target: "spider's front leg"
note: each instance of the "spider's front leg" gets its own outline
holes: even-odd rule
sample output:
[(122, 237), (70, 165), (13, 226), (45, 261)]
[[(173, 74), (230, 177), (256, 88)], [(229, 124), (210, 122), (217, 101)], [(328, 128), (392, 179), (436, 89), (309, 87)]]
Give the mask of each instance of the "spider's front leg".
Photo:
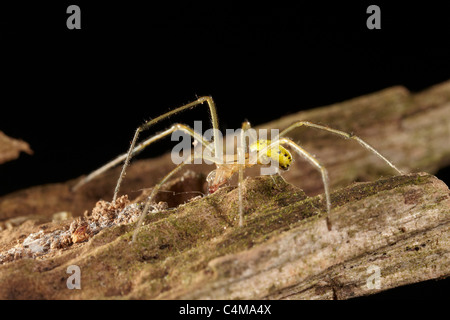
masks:
[[(329, 185), (328, 172), (324, 166), (312, 155), (297, 144), (293, 141), (287, 138), (275, 138), (275, 140), (270, 143), (265, 142), (265, 146), (259, 151), (263, 156), (273, 152), (273, 150), (278, 150), (280, 154), (281, 152), (280, 159), (281, 160), (286, 157), (285, 161), (278, 161), (281, 169), (287, 170), (286, 164), (290, 164), (291, 159), (289, 153), (283, 148), (278, 145), (282, 144), (286, 145), (290, 147), (298, 154), (306, 160), (318, 170), (321, 174), (322, 180), (324, 187), (325, 198), (326, 202), (327, 214), (328, 214), (326, 219), (328, 230), (331, 230), (331, 223), (330, 218), (331, 206), (330, 189)], [(283, 151), (287, 153), (284, 157)], [(277, 160), (279, 159), (273, 158), (271, 158)]]
[(366, 142), (357, 136), (356, 135), (332, 128), (307, 121), (297, 121), (282, 131), (279, 136), (281, 137), (286, 135), (289, 132), (293, 130), (302, 126), (314, 128), (332, 133), (341, 137), (348, 139), (352, 139), (358, 142), (362, 146), (374, 154), (381, 159), (391, 167), (399, 174), (403, 174), (404, 173), (400, 170), (391, 162), (381, 154), (374, 148)]
[(347, 139), (352, 139), (357, 141), (362, 146), (374, 154), (381, 159), (391, 167), (399, 174), (404, 174), (395, 165), (377, 151), (377, 150), (360, 138), (352, 134), (325, 126), (320, 125), (307, 121), (297, 121), (282, 131), (279, 136), (279, 140), (273, 142), (269, 148), (272, 148), (272, 145), (279, 143), (288, 145), (294, 149), (298, 154), (302, 156), (318, 169), (321, 173), (325, 191), (325, 195), (327, 203), (327, 212), (328, 210), (327, 224), (330, 231), (331, 225), (329, 217), (330, 216), (331, 204), (327, 171), (322, 164), (310, 154), (290, 139), (285, 138), (281, 138), (291, 131), (302, 126), (314, 128), (326, 131)]

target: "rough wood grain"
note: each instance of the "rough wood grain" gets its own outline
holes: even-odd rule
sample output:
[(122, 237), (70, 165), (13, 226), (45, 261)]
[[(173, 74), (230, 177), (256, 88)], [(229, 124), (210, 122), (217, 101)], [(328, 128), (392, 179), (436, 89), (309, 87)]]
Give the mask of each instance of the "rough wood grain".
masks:
[[(0, 298), (91, 299), (107, 298), (150, 299), (343, 299), (371, 294), (394, 287), (427, 280), (450, 276), (450, 192), (445, 184), (429, 174), (413, 174), (405, 176), (397, 176), (368, 183), (355, 184), (333, 193), (332, 232), (327, 229), (322, 196), (308, 197), (299, 189), (288, 184), (281, 177), (261, 177), (247, 180), (244, 197), (247, 213), (244, 227), (237, 227), (237, 189), (225, 188), (210, 196), (190, 202), (171, 211), (166, 211), (150, 216), (140, 231), (136, 243), (130, 244), (133, 225), (123, 225), (105, 229), (85, 243), (78, 243), (63, 250), (57, 250), (37, 259), (22, 259), (0, 265)], [(69, 265), (78, 265), (82, 271), (82, 290), (68, 290), (66, 286), (66, 270)], [(380, 288), (368, 288), (369, 268), (374, 266), (380, 269)]]
[[(333, 230), (329, 232), (323, 219), (308, 218), (289, 225), (288, 230), (272, 236), (265, 242), (241, 252), (236, 252), (211, 260), (208, 265), (215, 275), (213, 280), (185, 291), (174, 297), (205, 299), (265, 299), (342, 299), (371, 294), (394, 287), (450, 275), (450, 194), (446, 185), (429, 175), (419, 174), (405, 177), (395, 177), (374, 183), (355, 185), (333, 194), (334, 203), (338, 204), (332, 215)], [(381, 277), (379, 289), (367, 284), (373, 267), (379, 268)], [(306, 214), (293, 210), (289, 215)], [(280, 224), (280, 229), (286, 228)]]

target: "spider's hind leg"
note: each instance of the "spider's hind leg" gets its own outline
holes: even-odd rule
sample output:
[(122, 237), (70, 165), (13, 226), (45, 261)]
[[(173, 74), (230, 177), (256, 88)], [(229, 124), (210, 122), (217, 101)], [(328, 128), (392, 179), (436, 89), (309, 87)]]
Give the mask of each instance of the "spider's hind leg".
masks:
[[(167, 180), (183, 168), (187, 163), (187, 161), (186, 161), (180, 164), (165, 176), (153, 189), (150, 195), (147, 199), (145, 203), (144, 208), (140, 216), (138, 221), (134, 232), (132, 238), (132, 242), (135, 243), (138, 232), (139, 227), (141, 226), (150, 208), (152, 202), (155, 197), (161, 188)], [(193, 157), (192, 157), (187, 160), (192, 160)]]
[[(127, 168), (132, 157), (135, 144), (136, 143), (140, 133), (150, 128), (150, 127), (164, 119), (168, 118), (170, 116), (181, 112), (207, 102), (209, 109), (210, 109), (211, 121), (213, 129), (214, 149), (214, 155), (218, 149), (219, 141), (216, 136), (218, 133), (218, 121), (216, 109), (214, 102), (210, 96), (206, 96), (199, 98), (195, 101), (170, 111), (160, 116), (145, 123), (137, 128), (136, 130), (126, 158), (120, 175), (114, 192), (113, 203), (116, 199), (119, 191), (120, 185), (125, 174)], [(188, 130), (188, 133), (192, 135), (194, 133)], [(202, 143), (205, 144), (205, 140), (201, 139)], [(161, 137), (156, 137), (155, 140), (159, 139)]]
[[(123, 166), (114, 191), (113, 202), (116, 200), (120, 187), (128, 166), (132, 157), (140, 152), (153, 142), (180, 128), (174, 128), (174, 126), (160, 134), (158, 134), (135, 146), (139, 137), (140, 133), (148, 129), (155, 124), (173, 115), (193, 108), (206, 102), (208, 104), (213, 132), (214, 143), (213, 148), (208, 146), (213, 152), (214, 155), (218, 149), (219, 143), (219, 139), (217, 139), (218, 127), (218, 120), (216, 108), (213, 99), (209, 96), (199, 97), (196, 101), (189, 103), (170, 111), (151, 120), (138, 127), (135, 132), (131, 143), (127, 153), (120, 155), (115, 159), (107, 163), (98, 169), (92, 172), (87, 176), (78, 182), (72, 189), (73, 192), (96, 177), (120, 163), (123, 162)], [(194, 136), (194, 131), (185, 125), (186, 132)], [(207, 142), (200, 138), (199, 140), (206, 146)]]

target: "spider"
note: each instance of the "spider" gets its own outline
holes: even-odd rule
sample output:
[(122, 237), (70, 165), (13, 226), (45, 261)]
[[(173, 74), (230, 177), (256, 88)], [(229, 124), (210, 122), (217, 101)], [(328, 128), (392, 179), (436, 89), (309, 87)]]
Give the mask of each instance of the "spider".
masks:
[[(362, 146), (383, 160), (399, 174), (403, 174), (400, 170), (370, 145), (355, 135), (325, 126), (306, 121), (296, 121), (271, 139), (259, 139), (254, 136), (250, 139), (250, 143), (246, 144), (245, 133), (250, 131), (251, 127), (248, 121), (243, 122), (238, 141), (237, 155), (230, 157), (218, 157), (218, 152), (221, 148), (218, 130), (219, 126), (216, 108), (211, 96), (203, 96), (192, 102), (172, 110), (144, 123), (136, 129), (130, 146), (127, 153), (121, 155), (91, 173), (81, 180), (74, 186), (73, 190), (77, 189), (102, 173), (122, 162), (124, 163), (116, 185), (112, 201), (116, 201), (127, 168), (132, 157), (136, 155), (154, 142), (163, 138), (177, 131), (183, 131), (201, 143), (205, 149), (209, 151), (211, 155), (200, 154), (193, 153), (162, 178), (152, 191), (146, 202), (135, 231), (133, 235), (132, 242), (136, 239), (137, 232), (150, 208), (151, 203), (163, 185), (167, 181), (183, 167), (199, 157), (208, 160), (216, 165), (216, 169), (207, 176), (208, 188), (209, 193), (213, 193), (230, 180), (238, 172), (239, 226), (243, 225), (244, 210), (243, 205), (243, 192), (244, 170), (255, 165), (265, 166), (269, 162), (276, 163), (282, 171), (288, 170), (293, 158), (291, 152), (283, 146), (291, 149), (306, 160), (320, 172), (324, 189), (327, 213), (327, 225), (331, 207), (330, 193), (327, 170), (316, 158), (296, 143), (285, 136), (294, 129), (301, 127), (309, 127), (326, 131), (344, 138), (356, 140)], [(213, 141), (207, 140), (200, 134), (185, 124), (177, 123), (165, 130), (152, 136), (136, 145), (140, 134), (162, 120), (170, 116), (206, 103), (209, 108), (211, 124), (213, 131)], [(254, 155), (253, 161), (249, 161)]]

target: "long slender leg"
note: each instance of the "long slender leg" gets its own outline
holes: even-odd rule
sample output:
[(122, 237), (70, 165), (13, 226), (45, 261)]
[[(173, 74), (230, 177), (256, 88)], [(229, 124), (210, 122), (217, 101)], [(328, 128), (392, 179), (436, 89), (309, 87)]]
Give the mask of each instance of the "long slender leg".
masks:
[(327, 216), (327, 226), (330, 231), (331, 229), (331, 225), (329, 216), (331, 211), (331, 201), (330, 197), (329, 186), (328, 173), (325, 167), (312, 155), (297, 144), (291, 140), (286, 138), (282, 138), (275, 141), (270, 144), (267, 148), (272, 148), (277, 144), (284, 144), (289, 146), (296, 152), (314, 166), (321, 174), (324, 187), (326, 203), (327, 211), (328, 215)]
[(147, 214), (151, 204), (154, 198), (160, 190), (163, 185), (175, 174), (181, 170), (185, 165), (190, 163), (198, 157), (205, 158), (205, 157), (209, 160), (213, 162), (217, 159), (203, 155), (198, 155), (194, 154), (181, 163), (161, 179), (159, 183), (155, 185), (150, 195), (147, 199), (143, 210), (141, 214), (132, 237), (132, 242), (135, 242), (137, 236), (138, 230), (145, 218)]
[(203, 96), (192, 102), (177, 108), (157, 117), (145, 123), (137, 128), (133, 137), (133, 140), (127, 153), (118, 157), (90, 174), (84, 179), (79, 182), (72, 190), (75, 190), (97, 176), (121, 162), (125, 160), (114, 193), (113, 202), (115, 202), (122, 181), (132, 156), (142, 150), (142, 146), (150, 144), (145, 142), (152, 141), (152, 138), (140, 144), (135, 149), (135, 145), (141, 132), (146, 130), (156, 123), (173, 115), (207, 102), (209, 108), (212, 126), (213, 128), (214, 152), (218, 149), (219, 143), (219, 139), (217, 139), (218, 125), (218, 119), (215, 105), (211, 96)]
[(244, 215), (243, 202), (243, 184), (244, 180), (245, 158), (245, 153), (247, 148), (246, 144), (245, 133), (251, 127), (249, 122), (245, 121), (242, 125), (242, 128), (240, 136), (240, 144), (237, 149), (238, 155), (239, 174), (238, 179), (238, 191), (239, 213), (239, 226), (243, 226)]
[(218, 150), (219, 142), (217, 138), (218, 126), (218, 120), (215, 105), (211, 97), (205, 96), (206, 97), (201, 97), (195, 101), (168, 112), (156, 118), (145, 123), (141, 126), (137, 128), (135, 133), (126, 158), (120, 175), (114, 193), (113, 202), (115, 202), (118, 193), (120, 188), (120, 185), (124, 176), (133, 152), (134, 147), (140, 133), (141, 132), (151, 127), (151, 126), (168, 117), (203, 103), (203, 102), (207, 102), (210, 110), (211, 120), (213, 128), (214, 150)]
[(386, 163), (400, 174), (404, 173), (400, 170), (376, 150), (371, 146), (360, 138), (352, 134), (348, 133), (338, 130), (325, 126), (320, 125), (307, 121), (299, 121), (294, 123), (282, 131), (279, 136), (281, 137), (285, 135), (289, 132), (296, 128), (303, 126), (315, 128), (329, 132), (344, 137), (344, 138), (356, 140), (362, 146), (373, 153), (386, 162)]
[[(185, 132), (192, 136), (195, 139), (201, 142), (205, 147), (209, 149), (213, 152), (212, 147), (210, 142), (205, 140), (202, 135), (197, 133), (191, 128), (185, 125), (181, 124), (176, 124), (168, 129), (147, 139), (134, 147), (130, 155), (127, 153), (121, 155), (91, 173), (75, 185), (71, 190), (75, 191), (80, 187), (90, 181), (104, 172), (112, 168), (118, 164), (124, 161), (128, 157), (130, 158), (136, 155), (142, 151), (151, 144), (156, 141), (168, 135), (177, 130), (180, 130)], [(116, 191), (114, 195), (113, 201), (115, 201), (117, 197)], [(122, 182), (118, 181), (118, 185)], [(117, 193), (118, 191), (117, 185), (116, 187)], [(121, 180), (124, 178), (121, 176)]]

